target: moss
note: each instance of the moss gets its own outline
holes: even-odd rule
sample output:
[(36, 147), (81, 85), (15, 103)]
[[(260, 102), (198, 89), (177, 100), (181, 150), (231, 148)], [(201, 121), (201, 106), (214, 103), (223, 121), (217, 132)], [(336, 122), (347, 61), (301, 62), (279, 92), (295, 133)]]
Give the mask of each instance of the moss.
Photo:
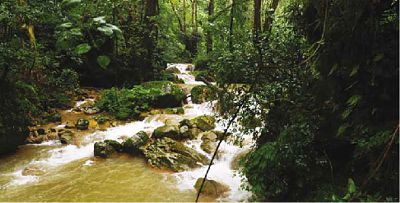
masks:
[(203, 131), (207, 131), (211, 130), (215, 128), (215, 118), (212, 116), (207, 115), (203, 115), (192, 119), (191, 122), (192, 124), (198, 126), (196, 127)]
[(191, 93), (192, 102), (195, 103), (203, 103), (208, 101), (212, 101), (216, 99), (217, 99), (217, 95), (216, 91), (209, 87), (205, 85), (200, 85), (192, 88)]

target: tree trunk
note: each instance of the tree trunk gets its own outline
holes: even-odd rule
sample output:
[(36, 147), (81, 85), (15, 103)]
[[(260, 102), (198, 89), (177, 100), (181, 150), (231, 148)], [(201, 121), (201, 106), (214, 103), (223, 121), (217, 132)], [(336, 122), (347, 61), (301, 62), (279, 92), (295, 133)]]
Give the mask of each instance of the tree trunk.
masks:
[(263, 27), (263, 31), (266, 32), (270, 32), (272, 27), (273, 19), (274, 19), (273, 16), (278, 5), (279, 1), (280, 0), (272, 0), (270, 7), (267, 9), (266, 10), (265, 18)]
[(233, 37), (234, 19), (235, 4), (235, 0), (232, 0), (232, 4), (230, 16), (230, 20), (229, 33), (229, 47), (230, 51), (233, 51)]
[(254, 13), (253, 17), (254, 17), (253, 27), (253, 31), (256, 38), (258, 38), (258, 36), (261, 30), (261, 8), (262, 0), (254, 0)]
[(143, 41), (145, 50), (146, 48), (147, 54), (144, 60), (144, 65), (145, 71), (144, 76), (144, 80), (149, 80), (153, 78), (154, 74), (154, 68), (152, 64), (153, 57), (154, 53), (154, 50), (156, 46), (157, 34), (157, 28), (154, 19), (151, 18), (157, 15), (158, 15), (158, 0), (146, 0), (145, 16), (144, 21), (146, 25), (147, 29), (144, 33), (144, 37)]
[(183, 5), (182, 9), (183, 21), (183, 32), (186, 33), (186, 0), (183, 0), (183, 4), (182, 7)]
[[(212, 36), (212, 31), (211, 33), (210, 29), (209, 27), (206, 33), (206, 39), (207, 49), (207, 53), (210, 53), (212, 50), (213, 45)], [(214, 14), (214, 0), (209, 0), (208, 9), (208, 21), (209, 25), (212, 23), (211, 19)]]

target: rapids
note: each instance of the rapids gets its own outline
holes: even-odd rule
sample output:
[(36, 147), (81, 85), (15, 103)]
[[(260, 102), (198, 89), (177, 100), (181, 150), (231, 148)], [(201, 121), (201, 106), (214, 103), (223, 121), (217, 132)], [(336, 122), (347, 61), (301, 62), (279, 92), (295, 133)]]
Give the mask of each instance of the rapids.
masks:
[[(79, 146), (73, 145), (63, 145), (58, 141), (50, 141), (39, 144), (32, 144), (21, 146), (17, 152), (0, 158), (0, 201), (194, 201), (196, 196), (194, 185), (197, 179), (204, 176), (207, 166), (188, 171), (173, 173), (167, 172), (152, 168), (146, 165), (145, 160), (139, 157), (133, 157), (126, 154), (120, 154), (108, 159), (95, 158), (93, 154), (93, 147), (95, 142), (107, 139), (113, 139), (119, 141), (122, 136), (133, 135), (142, 130), (150, 132), (162, 125), (168, 120), (178, 120), (183, 117), (188, 118), (206, 114), (213, 115), (213, 108), (215, 101), (201, 104), (193, 104), (189, 97), (188, 102), (184, 107), (185, 115), (152, 115), (141, 121), (137, 121), (109, 128), (104, 131), (96, 131), (85, 136)], [(223, 142), (220, 149), (220, 158), (216, 160), (211, 168), (208, 178), (228, 185), (231, 190), (227, 196), (216, 200), (202, 197), (200, 201), (245, 201), (250, 197), (250, 193), (241, 189), (240, 186), (244, 178), (240, 176), (237, 170), (232, 169), (232, 162), (235, 157), (246, 150), (251, 146), (250, 136), (242, 135), (250, 142), (241, 148), (228, 142)], [(187, 64), (168, 64), (177, 67), (181, 73), (176, 75), (188, 85), (200, 85), (204, 83), (195, 80), (190, 73), (192, 65)], [(209, 157), (211, 157), (200, 149), (201, 140), (185, 141), (185, 144)], [(39, 174), (31, 175), (23, 175), (23, 169), (28, 168), (38, 169)], [(223, 130), (226, 121), (220, 119), (217, 124), (217, 129)], [(77, 102), (76, 106), (81, 105), (85, 102)], [(63, 128), (63, 124), (57, 127)]]

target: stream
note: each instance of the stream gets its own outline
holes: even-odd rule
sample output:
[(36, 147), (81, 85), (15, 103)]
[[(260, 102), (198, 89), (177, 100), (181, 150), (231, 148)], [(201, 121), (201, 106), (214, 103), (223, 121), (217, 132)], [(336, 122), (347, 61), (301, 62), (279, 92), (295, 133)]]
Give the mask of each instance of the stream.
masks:
[[(121, 141), (123, 136), (133, 135), (142, 130), (149, 132), (163, 125), (166, 121), (177, 120), (184, 118), (192, 118), (202, 115), (214, 115), (213, 107), (216, 102), (208, 102), (201, 104), (193, 104), (189, 96), (188, 104), (184, 105), (185, 113), (182, 115), (160, 114), (147, 116), (143, 121), (131, 122), (108, 128), (104, 131), (99, 130), (86, 134), (79, 145), (63, 145), (57, 140), (48, 141), (40, 144), (31, 144), (20, 146), (18, 152), (0, 158), (0, 201), (132, 201), (194, 201), (196, 197), (196, 191), (193, 186), (198, 178), (203, 177), (207, 169), (207, 165), (188, 171), (174, 173), (155, 169), (147, 165), (145, 160), (140, 157), (134, 157), (127, 154), (119, 154), (115, 157), (105, 159), (94, 157), (93, 147), (95, 142), (110, 139)], [(232, 169), (232, 163), (235, 157), (249, 149), (252, 143), (251, 136), (243, 135), (245, 142), (243, 147), (236, 146), (230, 142), (223, 142), (220, 148), (220, 156), (211, 168), (208, 178), (228, 185), (230, 190), (225, 196), (215, 199), (204, 197), (200, 198), (201, 201), (246, 201), (251, 195), (248, 191), (242, 190), (240, 186), (244, 178), (240, 176), (237, 170)], [(168, 66), (176, 66), (181, 72), (176, 75), (184, 81), (185, 85), (200, 85), (204, 83), (195, 80), (194, 76), (190, 73), (190, 64), (169, 64)], [(184, 144), (211, 158), (212, 157), (200, 149), (201, 140), (187, 140)], [(30, 175), (23, 174), (23, 170), (27, 167), (34, 167), (39, 166), (44, 172), (40, 174)], [(223, 130), (226, 121), (218, 119), (216, 130)]]

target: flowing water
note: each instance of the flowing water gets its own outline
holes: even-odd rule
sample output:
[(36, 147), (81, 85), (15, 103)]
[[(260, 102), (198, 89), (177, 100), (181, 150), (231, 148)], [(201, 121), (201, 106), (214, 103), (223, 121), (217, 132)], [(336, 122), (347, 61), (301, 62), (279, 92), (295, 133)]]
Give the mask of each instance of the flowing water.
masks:
[[(96, 158), (93, 154), (93, 147), (95, 142), (107, 139), (121, 140), (123, 136), (131, 136), (142, 130), (150, 132), (167, 122), (207, 114), (212, 115), (214, 102), (199, 104), (192, 104), (189, 97), (188, 104), (184, 106), (185, 115), (152, 115), (143, 120), (109, 128), (105, 131), (97, 131), (84, 137), (79, 146), (75, 145), (63, 145), (57, 141), (50, 141), (39, 144), (22, 145), (16, 153), (0, 158), (0, 201), (194, 201), (197, 193), (193, 187), (197, 179), (204, 176), (207, 166), (184, 172), (172, 173), (155, 169), (148, 166), (143, 158), (130, 156), (126, 154), (117, 154), (107, 159)], [(246, 201), (251, 193), (240, 189), (242, 177), (231, 167), (233, 159), (248, 148), (249, 144), (242, 148), (229, 143), (223, 142), (220, 149), (220, 158), (216, 160), (210, 171), (208, 178), (224, 183), (230, 187), (230, 192), (224, 197), (216, 200), (218, 201)], [(178, 76), (188, 85), (198, 85), (204, 83), (196, 81), (190, 73), (190, 66), (186, 64), (168, 64), (178, 68), (181, 72)], [(201, 140), (185, 141), (184, 143), (209, 157), (211, 157), (200, 149)], [(39, 173), (29, 175), (22, 173), (25, 168), (39, 169)], [(217, 123), (217, 129), (222, 130), (225, 122), (221, 121)], [(215, 201), (215, 200), (203, 196), (202, 201)], [(82, 101), (76, 104), (81, 105)]]

